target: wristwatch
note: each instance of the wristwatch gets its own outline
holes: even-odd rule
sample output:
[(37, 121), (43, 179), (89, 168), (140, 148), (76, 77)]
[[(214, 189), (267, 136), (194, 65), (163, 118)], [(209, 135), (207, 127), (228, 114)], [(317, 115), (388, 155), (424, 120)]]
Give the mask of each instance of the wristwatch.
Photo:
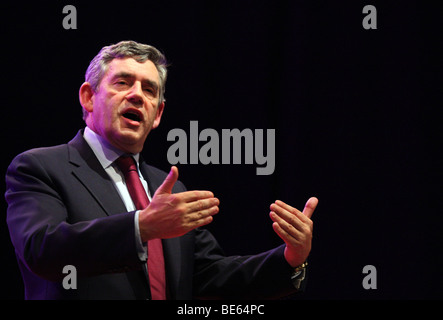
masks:
[(294, 269), (291, 275), (291, 280), (294, 286), (297, 290), (300, 290), (301, 284), (305, 278), (306, 274), (306, 269), (308, 264), (307, 261), (302, 264), (294, 268)]

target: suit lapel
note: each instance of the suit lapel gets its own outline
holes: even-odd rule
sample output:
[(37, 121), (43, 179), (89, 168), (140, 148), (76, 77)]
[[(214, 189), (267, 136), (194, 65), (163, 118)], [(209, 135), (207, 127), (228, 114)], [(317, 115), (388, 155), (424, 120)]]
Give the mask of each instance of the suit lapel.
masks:
[[(69, 161), (72, 166), (72, 173), (91, 194), (107, 215), (120, 214), (126, 212), (126, 208), (113, 182), (102, 166), (90, 147), (83, 137), (83, 130), (80, 130), (74, 139), (68, 143), (69, 157)], [(138, 299), (147, 299), (149, 292), (146, 279), (143, 271), (134, 271), (125, 273), (134, 292), (134, 296)]]
[(126, 208), (123, 203), (113, 182), (105, 171), (89, 146), (83, 137), (83, 130), (80, 130), (74, 139), (68, 143), (69, 155), (69, 160), (73, 167), (72, 171), (74, 175), (90, 193), (95, 199), (106, 213), (108, 215), (125, 212)]
[[(68, 143), (69, 156), (69, 160), (73, 167), (72, 172), (75, 176), (91, 194), (108, 215), (125, 212), (126, 208), (114, 184), (104, 169), (83, 137), (83, 130), (80, 130), (74, 139)], [(162, 241), (165, 260), (168, 285), (170, 290), (171, 298), (174, 299), (179, 291), (182, 259), (181, 250), (181, 242), (180, 238), (174, 238), (172, 239), (163, 239)], [(149, 188), (152, 196), (163, 181), (164, 177), (160, 177), (152, 171), (151, 167), (147, 165), (141, 156), (140, 161), (140, 169), (142, 174), (148, 183)]]

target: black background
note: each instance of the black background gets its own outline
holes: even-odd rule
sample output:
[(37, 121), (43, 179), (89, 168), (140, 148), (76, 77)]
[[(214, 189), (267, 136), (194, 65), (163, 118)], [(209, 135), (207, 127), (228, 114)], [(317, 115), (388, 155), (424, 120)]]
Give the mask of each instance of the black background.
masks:
[[(2, 176), (15, 155), (31, 148), (66, 143), (84, 126), (77, 94), (89, 62), (103, 46), (129, 39), (153, 45), (163, 51), (171, 64), (166, 90), (166, 107), (160, 127), (151, 133), (145, 146), (144, 155), (148, 162), (166, 171), (170, 168), (166, 155), (172, 143), (165, 139), (172, 128), (181, 128), (188, 132), (190, 120), (198, 120), (199, 129), (271, 129), (276, 129), (276, 170), (271, 176), (256, 176), (256, 165), (179, 165), (180, 178), (189, 189), (212, 190), (221, 201), (220, 213), (209, 227), (229, 255), (257, 253), (279, 245), (281, 241), (273, 232), (268, 214), (270, 204), (278, 198), (302, 210), (309, 196), (318, 196), (320, 203), (312, 218), (314, 222), (313, 249), (310, 256), (310, 277), (305, 299), (442, 299), (441, 195), (442, 167), (438, 154), (441, 147), (441, 118), (438, 113), (442, 101), (440, 72), (441, 56), (436, 50), (441, 42), (441, 11), (425, 2), (399, 1), (151, 1), (102, 2), (16, 3), (2, 4), (2, 151), (1, 164)], [(7, 204), (3, 201), (0, 234), (2, 280), (0, 294), (1, 299), (23, 299), (23, 287), (5, 221)], [(362, 8), (368, 4), (376, 5), (378, 26), (377, 30), (364, 30)], [(62, 9), (69, 3), (77, 8), (77, 30), (64, 30)], [(365, 290), (362, 285), (364, 265), (374, 265), (377, 269), (377, 290)]]

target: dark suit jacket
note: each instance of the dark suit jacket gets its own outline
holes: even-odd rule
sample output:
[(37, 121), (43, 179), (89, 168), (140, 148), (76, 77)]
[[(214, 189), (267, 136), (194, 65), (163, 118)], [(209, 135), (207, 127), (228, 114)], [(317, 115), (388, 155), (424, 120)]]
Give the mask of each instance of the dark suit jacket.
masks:
[[(7, 186), (6, 199), (8, 203), (7, 222), (25, 286), (25, 298), (30, 299), (142, 299), (149, 298), (148, 284), (136, 249), (134, 223), (134, 212), (128, 213), (113, 183), (84, 139), (81, 130), (74, 139), (67, 144), (48, 148), (33, 149), (17, 156), (9, 166), (6, 177)], [(226, 257), (211, 233), (206, 230), (198, 228), (181, 237), (163, 240), (168, 290), (170, 299), (215, 298), (276, 298), (290, 294), (295, 291), (290, 280), (291, 269), (284, 259), (282, 246), (259, 255)], [(140, 164), (141, 171), (148, 183), (152, 195), (168, 174), (147, 164), (141, 159)], [(65, 265), (74, 265), (77, 272), (77, 289), (63, 289), (62, 281), (66, 274), (62, 272)], [(181, 192), (186, 190), (181, 182), (177, 182), (172, 192)]]

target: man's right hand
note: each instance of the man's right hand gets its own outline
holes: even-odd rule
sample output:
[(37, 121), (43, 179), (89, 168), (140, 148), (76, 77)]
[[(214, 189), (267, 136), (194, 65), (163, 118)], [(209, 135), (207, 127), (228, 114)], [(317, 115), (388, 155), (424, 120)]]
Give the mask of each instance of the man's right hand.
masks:
[(170, 172), (162, 184), (155, 193), (150, 204), (139, 213), (139, 225), (141, 238), (143, 242), (156, 238), (165, 239), (181, 236), (198, 227), (211, 223), (214, 215), (219, 212), (218, 206), (220, 202), (211, 191), (190, 191), (179, 193), (172, 193), (172, 189), (178, 178), (178, 167), (172, 166)]

